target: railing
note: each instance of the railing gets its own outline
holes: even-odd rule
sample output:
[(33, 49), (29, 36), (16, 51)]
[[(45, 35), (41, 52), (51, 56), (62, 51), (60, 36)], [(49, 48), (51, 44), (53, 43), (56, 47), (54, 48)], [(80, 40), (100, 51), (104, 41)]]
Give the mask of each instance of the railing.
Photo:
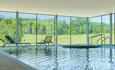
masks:
[(98, 34), (96, 35), (91, 36), (88, 38), (91, 38), (91, 45), (92, 43), (92, 39), (96, 37), (102, 37), (97, 40), (99, 41), (103, 38), (105, 38), (105, 34)]
[(88, 38), (91, 38), (91, 45), (92, 43), (92, 38), (98, 37), (101, 36), (97, 41), (97, 45), (98, 45), (100, 40), (101, 40), (101, 44), (104, 45), (106, 40), (107, 39), (111, 37), (107, 36), (106, 38), (105, 34), (99, 34), (95, 35)]
[(106, 37), (102, 40), (102, 45), (104, 41), (104, 45), (106, 40), (107, 39), (111, 38), (108, 36)]
[(103, 37), (104, 36), (100, 36), (102, 37), (97, 40), (97, 46), (98, 44), (98, 43), (101, 39), (101, 45), (104, 38), (105, 40), (105, 36)]

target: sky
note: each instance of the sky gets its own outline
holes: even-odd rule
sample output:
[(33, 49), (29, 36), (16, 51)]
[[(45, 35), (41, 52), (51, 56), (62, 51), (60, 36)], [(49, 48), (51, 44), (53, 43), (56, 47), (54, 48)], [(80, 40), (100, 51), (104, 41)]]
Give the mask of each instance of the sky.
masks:
[[(0, 12), (0, 19), (1, 17), (8, 18), (15, 18), (16, 17), (16, 13), (13, 13), (9, 12), (11, 13), (7, 12)], [(35, 14), (29, 14), (21, 13), (20, 12), (19, 17), (29, 19), (34, 18), (35, 20), (36, 16)], [(38, 15), (37, 18), (41, 20), (44, 19), (45, 20), (49, 19), (53, 19), (54, 17), (55, 16), (43, 15)], [(59, 15), (58, 20), (69, 22), (70, 22), (70, 18), (69, 17), (60, 16)], [(111, 22), (110, 21), (109, 17), (111, 16), (107, 15), (106, 16), (102, 16), (102, 22), (107, 23)], [(97, 22), (101, 23), (99, 22), (101, 22), (101, 17), (100, 16), (98, 17), (90, 18), (90, 21)], [(114, 17), (115, 16), (111, 17), (114, 18)]]

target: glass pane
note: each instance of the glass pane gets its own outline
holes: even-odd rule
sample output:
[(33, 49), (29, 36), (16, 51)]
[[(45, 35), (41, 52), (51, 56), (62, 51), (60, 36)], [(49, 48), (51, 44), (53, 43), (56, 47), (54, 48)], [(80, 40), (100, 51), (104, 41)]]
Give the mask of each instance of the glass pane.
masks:
[(105, 36), (104, 44), (109, 44), (110, 42), (110, 15), (104, 15), (106, 16), (102, 16), (102, 33), (106, 35)]
[[(4, 35), (8, 35), (9, 36), (13, 39), (16, 40), (15, 37), (16, 33), (15, 35), (16, 31), (16, 13), (6, 12), (0, 12), (0, 39), (7, 41), (6, 40), (4, 37)], [(0, 46), (4, 45), (2, 44), (4, 43), (0, 41)]]
[(87, 19), (85, 18), (75, 18), (73, 17), (71, 21), (71, 40), (72, 42), (70, 43), (75, 44), (86, 44), (87, 43), (86, 32), (87, 28), (86, 27), (87, 23)]
[[(51, 39), (54, 44), (54, 16), (44, 15), (37, 15), (37, 42), (39, 42), (43, 40), (44, 40), (47, 35), (51, 35), (52, 37), (52, 39)], [(52, 44), (51, 43), (51, 45), (52, 45)]]
[(31, 14), (19, 13), (19, 22), (18, 26), (19, 36), (19, 42), (25, 43), (29, 43), (28, 42), (32, 44), (33, 45), (34, 44), (35, 46), (36, 40), (36, 15), (35, 14)]
[(101, 35), (102, 37), (101, 32), (101, 17), (93, 17), (95, 18), (90, 18), (89, 31), (89, 43), (91, 44), (98, 45), (96, 44), (101, 44)]
[(57, 20), (58, 24), (57, 22), (57, 27), (58, 41), (58, 45), (70, 45), (70, 17), (68, 17), (58, 16), (58, 22)]

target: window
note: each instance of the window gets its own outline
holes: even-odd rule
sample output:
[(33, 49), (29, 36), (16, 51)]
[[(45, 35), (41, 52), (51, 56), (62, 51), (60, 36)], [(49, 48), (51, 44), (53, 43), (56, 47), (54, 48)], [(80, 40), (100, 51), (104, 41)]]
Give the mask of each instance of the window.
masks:
[(71, 22), (71, 40), (72, 42), (70, 43), (75, 44), (86, 44), (87, 42), (86, 29), (87, 31), (86, 25), (87, 27), (87, 19), (85, 18), (81, 18), (77, 17), (79, 18), (72, 17)]
[(19, 38), (19, 42), (24, 42), (22, 43), (27, 42), (28, 42), (32, 44), (35, 44), (36, 42), (36, 15), (34, 14), (20, 13), (19, 12), (18, 24), (18, 28)]
[(58, 40), (58, 45), (70, 45), (70, 17), (58, 16), (57, 24), (57, 28)]
[[(16, 13), (10, 12), (0, 12), (0, 38), (6, 41), (4, 38), (4, 35), (10, 35), (8, 36), (12, 37), (12, 39), (16, 40)], [(0, 43), (0, 45), (4, 44), (2, 43), (4, 42)]]

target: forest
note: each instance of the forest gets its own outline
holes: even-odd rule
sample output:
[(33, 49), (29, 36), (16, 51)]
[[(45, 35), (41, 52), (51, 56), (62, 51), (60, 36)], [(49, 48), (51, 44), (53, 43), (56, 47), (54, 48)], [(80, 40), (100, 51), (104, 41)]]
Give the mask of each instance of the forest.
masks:
[[(74, 35), (85, 35), (87, 31), (87, 19), (85, 18), (74, 18), (70, 21), (72, 22), (67, 22), (69, 21), (62, 19), (64, 20), (58, 20), (58, 21), (55, 27), (56, 30), (54, 30), (54, 20), (52, 19), (38, 19), (37, 21), (37, 25), (36, 23), (36, 19), (32, 18), (34, 19), (26, 18), (27, 19), (19, 17), (18, 22), (18, 32), (19, 42), (21, 42), (22, 38), (26, 35), (34, 35), (35, 37), (36, 33), (38, 35), (49, 35), (47, 34), (53, 35), (54, 33), (54, 31), (56, 31), (58, 35), (71, 35), (69, 34)], [(16, 36), (16, 18), (0, 18), (0, 38), (2, 39), (4, 35), (8, 35), (12, 37), (15, 41), (16, 39), (15, 40)], [(89, 34), (98, 34), (102, 32), (103, 33), (109, 33), (109, 24), (104, 23), (100, 24), (102, 23), (91, 21), (90, 20), (89, 27)], [(101, 27), (102, 24), (102, 28)]]

